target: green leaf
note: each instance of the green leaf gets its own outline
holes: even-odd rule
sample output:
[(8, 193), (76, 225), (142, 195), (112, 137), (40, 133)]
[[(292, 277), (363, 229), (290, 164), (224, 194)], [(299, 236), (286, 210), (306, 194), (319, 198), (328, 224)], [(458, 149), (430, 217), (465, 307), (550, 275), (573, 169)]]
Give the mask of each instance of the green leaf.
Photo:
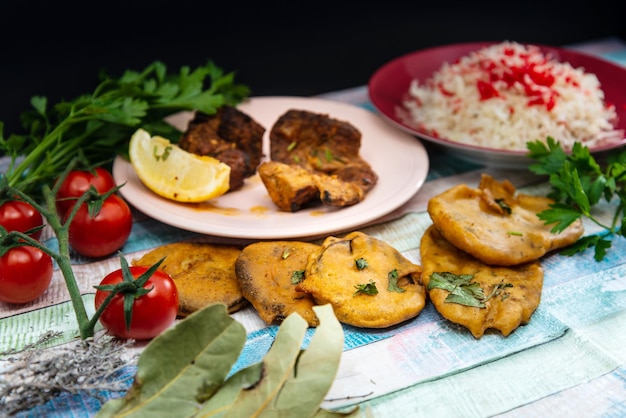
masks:
[(379, 293), (375, 282), (371, 280), (367, 283), (358, 284), (354, 286), (356, 290), (354, 294), (355, 295), (361, 294), (373, 296)]
[(328, 416), (345, 416), (345, 413), (336, 413), (322, 410), (320, 405), (335, 379), (343, 349), (344, 338), (342, 326), (337, 320), (330, 305), (313, 307), (320, 321), (307, 348), (301, 349), (307, 326), (306, 322), (297, 314), (290, 315), (281, 325), (273, 345), (261, 363), (253, 365), (233, 375), (224, 385), (225, 393), (218, 393), (204, 405), (198, 416), (231, 417), (313, 417), (326, 411)]
[(544, 221), (545, 225), (555, 224), (551, 230), (554, 233), (559, 233), (566, 229), (571, 224), (582, 216), (580, 212), (567, 205), (559, 203), (550, 205), (550, 209), (545, 210), (537, 214), (538, 218)]
[(538, 140), (534, 142), (528, 142), (527, 147), (529, 150), (528, 156), (538, 161), (539, 162), (529, 165), (530, 171), (540, 175), (552, 174), (558, 171), (566, 160), (567, 156), (564, 150), (560, 146), (552, 137), (547, 137), (547, 143)]
[(467, 274), (458, 275), (448, 272), (435, 272), (431, 274), (428, 289), (438, 288), (450, 292), (446, 298), (445, 302), (450, 303), (455, 303), (474, 307), (485, 308), (483, 301), (485, 298), (484, 292), (479, 283), (471, 282), (475, 276)]
[[(134, 131), (140, 126), (154, 134), (174, 140), (180, 136), (180, 132), (165, 123), (164, 118), (182, 110), (198, 110), (208, 113), (215, 113), (217, 109), (225, 104), (236, 105), (249, 95), (249, 88), (235, 83), (233, 73), (225, 74), (211, 62), (192, 71), (187, 67), (182, 67), (177, 74), (168, 74), (163, 63), (156, 61), (140, 72), (126, 71), (118, 80), (102, 73), (100, 82), (92, 93), (79, 96), (70, 101), (65, 101), (49, 106), (45, 97), (34, 96), (31, 100), (32, 108), (22, 114), (21, 119), (28, 135), (11, 135), (8, 141), (0, 137), (0, 150), (13, 159), (5, 175), (9, 180), (9, 185), (35, 197), (43, 185), (52, 183), (75, 156), (81, 151), (90, 162), (109, 160), (118, 155), (127, 156), (128, 143)], [(20, 156), (26, 157), (19, 161)]]
[(305, 277), (305, 270), (295, 270), (297, 271), (293, 271), (291, 277), (291, 283), (293, 284), (297, 284), (303, 281)]
[(361, 258), (356, 259), (355, 262), (356, 267), (358, 270), (362, 270), (368, 267), (369, 266), (367, 261), (366, 259), (361, 257)]
[(330, 389), (338, 371), (341, 356), (343, 351), (344, 339), (343, 328), (335, 316), (331, 305), (326, 305), (312, 307), (320, 321), (320, 325), (316, 328), (315, 333), (307, 347), (301, 354), (294, 370), (284, 385), (277, 398), (264, 412), (264, 416), (278, 416), (279, 412), (283, 416), (305, 417), (312, 416), (320, 409), (320, 405)]
[[(575, 142), (568, 156), (558, 143), (549, 137), (546, 145), (538, 141), (528, 144), (529, 156), (539, 162), (530, 165), (530, 170), (538, 174), (549, 174), (551, 190), (548, 196), (556, 201), (546, 210), (537, 215), (547, 224), (555, 223), (552, 233), (560, 233), (573, 222), (582, 217), (586, 217), (607, 231), (603, 237), (583, 237), (567, 248), (561, 250), (561, 254), (572, 255), (591, 247), (595, 247), (595, 258), (598, 262), (603, 259), (611, 245), (610, 237), (615, 234), (624, 236), (626, 229), (624, 224), (626, 201), (624, 186), (626, 182), (626, 150), (610, 154), (602, 165), (595, 160), (588, 147)], [(612, 223), (605, 225), (593, 215), (592, 208), (603, 200), (610, 203), (615, 195), (619, 196), (619, 203), (616, 208)]]
[(602, 238), (597, 241), (596, 240), (595, 247), (594, 258), (596, 261), (600, 261), (604, 258), (606, 254), (606, 250), (608, 250), (612, 245), (611, 241), (603, 238)]
[(398, 284), (398, 273), (396, 269), (394, 269), (388, 273), (388, 280), (389, 280), (387, 289), (388, 291), (401, 293), (405, 292), (405, 289), (401, 288)]
[(232, 410), (234, 401), (239, 395), (241, 391), (248, 390), (254, 387), (262, 377), (263, 369), (263, 363), (259, 362), (238, 371), (229, 378), (226, 381), (215, 394), (206, 401), (195, 416), (198, 417), (224, 417)]
[(559, 254), (567, 256), (571, 256), (581, 252), (587, 249), (587, 248), (594, 247), (600, 238), (601, 237), (594, 235), (586, 236), (581, 238), (571, 245), (559, 251)]
[(33, 96), (30, 102), (33, 107), (39, 114), (44, 115), (46, 114), (47, 103), (47, 99), (46, 97), (38, 96)]
[(270, 403), (275, 401), (283, 386), (293, 372), (301, 352), (301, 346), (308, 325), (300, 315), (290, 315), (284, 320), (279, 329), (275, 340), (270, 350), (263, 360), (263, 378), (248, 390), (240, 392), (232, 405), (228, 416), (232, 415), (244, 417), (258, 416)]
[(239, 356), (246, 340), (245, 328), (228, 315), (225, 304), (212, 304), (190, 315), (151, 341), (146, 347), (139, 357), (136, 376), (133, 385), (124, 398), (108, 401), (98, 413), (97, 417), (142, 417), (153, 418), (177, 416), (191, 416), (197, 412), (202, 402), (210, 397), (220, 388), (233, 365)]

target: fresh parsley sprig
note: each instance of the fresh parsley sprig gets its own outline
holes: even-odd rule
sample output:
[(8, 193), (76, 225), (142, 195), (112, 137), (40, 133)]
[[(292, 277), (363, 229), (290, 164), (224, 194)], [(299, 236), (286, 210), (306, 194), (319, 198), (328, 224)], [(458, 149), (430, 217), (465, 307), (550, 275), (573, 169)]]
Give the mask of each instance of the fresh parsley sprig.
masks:
[(248, 87), (234, 82), (234, 73), (225, 73), (212, 62), (193, 70), (188, 67), (182, 67), (177, 74), (168, 74), (166, 66), (157, 60), (140, 72), (127, 70), (118, 80), (102, 73), (100, 83), (92, 93), (83, 95), (71, 101), (62, 101), (50, 107), (45, 97), (34, 96), (31, 100), (32, 109), (20, 115), (26, 134), (11, 134), (8, 138), (4, 137), (2, 121), (0, 124), (0, 151), (13, 159), (5, 175), (10, 186), (32, 195), (39, 194), (42, 185), (52, 183), (79, 152), (95, 166), (112, 160), (116, 154), (126, 155), (129, 141), (134, 131), (140, 127), (152, 133), (176, 141), (181, 133), (164, 121), (165, 117), (184, 110), (196, 110), (211, 114), (224, 104), (236, 105), (250, 94)]
[[(529, 150), (528, 156), (537, 161), (529, 166), (530, 171), (540, 175), (548, 175), (551, 189), (548, 196), (556, 201), (546, 210), (537, 214), (546, 225), (553, 224), (552, 232), (561, 232), (579, 218), (585, 217), (604, 229), (603, 233), (583, 237), (560, 253), (567, 255), (573, 255), (594, 246), (594, 258), (598, 261), (602, 261), (611, 245), (611, 238), (615, 235), (626, 237), (626, 224), (624, 220), (626, 216), (626, 191), (624, 187), (626, 180), (626, 151), (609, 155), (602, 166), (597, 162), (588, 147), (576, 142), (568, 154), (554, 138), (548, 137), (546, 143), (540, 141), (530, 142), (526, 145)], [(610, 225), (603, 224), (594, 215), (592, 208), (602, 201), (610, 202), (617, 199), (614, 217)]]
[(430, 277), (428, 288), (429, 290), (437, 288), (450, 292), (445, 299), (445, 303), (454, 303), (472, 307), (482, 308), (486, 308), (486, 302), (491, 299), (500, 296), (502, 300), (508, 299), (509, 295), (504, 289), (513, 287), (512, 283), (501, 282), (495, 285), (489, 295), (485, 295), (483, 289), (478, 282), (474, 282), (474, 274), (456, 274), (449, 272), (433, 272)]

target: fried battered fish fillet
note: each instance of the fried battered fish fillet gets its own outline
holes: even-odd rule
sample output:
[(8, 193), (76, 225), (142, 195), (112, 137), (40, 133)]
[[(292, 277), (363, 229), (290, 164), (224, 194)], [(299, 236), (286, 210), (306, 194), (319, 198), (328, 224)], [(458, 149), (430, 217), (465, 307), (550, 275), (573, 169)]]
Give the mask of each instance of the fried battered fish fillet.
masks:
[(561, 233), (551, 233), (552, 225), (547, 225), (537, 217), (537, 213), (547, 209), (553, 200), (546, 197), (516, 193), (515, 187), (508, 181), (498, 182), (489, 175), (483, 174), (479, 187), (472, 188), (465, 184), (458, 185), (430, 199), (428, 203), (428, 212), (434, 224), (442, 235), (456, 247), (465, 251), (487, 264), (494, 265), (510, 266), (538, 259), (550, 251), (565, 247), (577, 241), (584, 231), (582, 222), (579, 218)]
[(347, 182), (333, 176), (318, 174), (296, 165), (291, 165), (273, 161), (262, 162), (258, 169), (259, 175), (271, 199), (280, 210), (287, 212), (296, 212), (307, 204), (321, 201), (324, 205), (341, 207), (353, 205), (362, 201), (365, 196), (365, 192), (353, 182)]
[(506, 337), (521, 325), (527, 324), (540, 302), (543, 283), (543, 271), (539, 260), (508, 267), (488, 265), (454, 246), (442, 236), (435, 226), (431, 225), (424, 234), (420, 243), (423, 282), (428, 287), (433, 273), (451, 273), (455, 275), (473, 275), (472, 283), (478, 283), (486, 297), (496, 291), (493, 296), (484, 302), (484, 307), (476, 307), (445, 301), (451, 291), (440, 288), (429, 288), (429, 296), (437, 311), (445, 318), (452, 322), (465, 326), (477, 340), (489, 329), (497, 329)]
[(309, 255), (304, 280), (296, 286), (295, 290), (310, 293), (319, 305), (330, 303), (338, 320), (343, 323), (358, 327), (373, 328), (383, 328), (395, 325), (415, 317), (421, 312), (425, 305), (426, 291), (421, 279), (421, 267), (411, 262), (389, 244), (356, 230), (342, 238), (327, 237), (319, 249)]
[(295, 290), (298, 280), (304, 273), (309, 254), (316, 250), (320, 247), (313, 243), (294, 241), (279, 241), (265, 242), (261, 241), (250, 244), (243, 249), (235, 264), (236, 273), (243, 295), (253, 306), (257, 311), (259, 315), (268, 325), (279, 325), (288, 316), (292, 313), (297, 312), (313, 327), (319, 325), (319, 321), (312, 308), (316, 304), (310, 294)]
[(236, 246), (201, 243), (180, 242), (168, 244), (158, 247), (139, 258), (132, 261), (131, 265), (152, 265), (165, 257), (159, 268), (169, 274), (175, 282), (180, 297), (179, 316), (186, 316), (212, 303), (224, 303), (227, 307), (229, 313), (234, 313), (248, 304), (242, 293), (235, 271), (235, 263), (242, 250)]

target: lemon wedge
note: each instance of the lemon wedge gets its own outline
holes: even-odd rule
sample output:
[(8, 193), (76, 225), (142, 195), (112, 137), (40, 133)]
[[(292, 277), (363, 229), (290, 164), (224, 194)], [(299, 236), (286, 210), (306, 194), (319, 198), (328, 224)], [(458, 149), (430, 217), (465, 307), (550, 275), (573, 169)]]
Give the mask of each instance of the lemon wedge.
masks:
[(137, 175), (143, 184), (155, 193), (163, 197), (180, 202), (202, 202), (222, 195), (229, 190), (230, 166), (212, 157), (202, 156), (187, 152), (167, 139), (159, 136), (152, 136), (143, 129), (138, 129), (131, 138), (129, 146), (129, 153), (130, 161)]

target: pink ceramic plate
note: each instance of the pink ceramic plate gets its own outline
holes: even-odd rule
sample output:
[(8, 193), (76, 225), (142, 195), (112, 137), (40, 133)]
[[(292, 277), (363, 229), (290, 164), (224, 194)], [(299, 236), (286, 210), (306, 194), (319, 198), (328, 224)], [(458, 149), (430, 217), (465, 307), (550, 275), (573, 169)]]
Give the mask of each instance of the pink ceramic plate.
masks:
[[(246, 184), (240, 189), (200, 204), (186, 204), (165, 199), (152, 192), (143, 185), (129, 162), (119, 157), (114, 161), (113, 174), (117, 184), (125, 184), (119, 191), (133, 206), (147, 215), (172, 226), (195, 232), (223, 237), (251, 239), (272, 239), (317, 237), (351, 230), (385, 215), (407, 202), (422, 186), (427, 176), (429, 165), (428, 155), (423, 145), (412, 136), (393, 127), (374, 112), (350, 104), (314, 98), (290, 97), (254, 97), (238, 106), (240, 110), (248, 114), (267, 129), (264, 138), (264, 155), (269, 156), (269, 131), (274, 122), (288, 109), (298, 109), (327, 114), (332, 117), (351, 123), (362, 132), (361, 154), (379, 176), (379, 181), (363, 201), (355, 205), (343, 208), (324, 207), (317, 205), (292, 213), (281, 212), (273, 204), (258, 174), (246, 180)], [(180, 120), (174, 124), (183, 130), (187, 120)]]
[[(507, 168), (526, 168), (531, 161), (526, 155), (526, 151), (513, 151), (473, 146), (431, 136), (402, 122), (397, 113), (413, 79), (425, 80), (438, 70), (444, 61), (451, 63), (475, 50), (494, 44), (494, 42), (479, 42), (475, 43), (465, 43), (431, 48), (404, 55), (389, 62), (376, 71), (370, 79), (368, 84), (370, 100), (377, 110), (389, 121), (403, 130), (420, 138), (443, 146), (460, 157), (479, 164)], [(597, 76), (605, 93), (605, 102), (615, 104), (618, 117), (616, 128), (626, 130), (626, 68), (606, 60), (572, 50), (539, 45), (543, 52), (552, 54), (557, 61), (568, 62), (575, 68), (581, 67)], [(598, 154), (613, 150), (626, 144), (626, 137), (590, 150), (593, 154)]]

